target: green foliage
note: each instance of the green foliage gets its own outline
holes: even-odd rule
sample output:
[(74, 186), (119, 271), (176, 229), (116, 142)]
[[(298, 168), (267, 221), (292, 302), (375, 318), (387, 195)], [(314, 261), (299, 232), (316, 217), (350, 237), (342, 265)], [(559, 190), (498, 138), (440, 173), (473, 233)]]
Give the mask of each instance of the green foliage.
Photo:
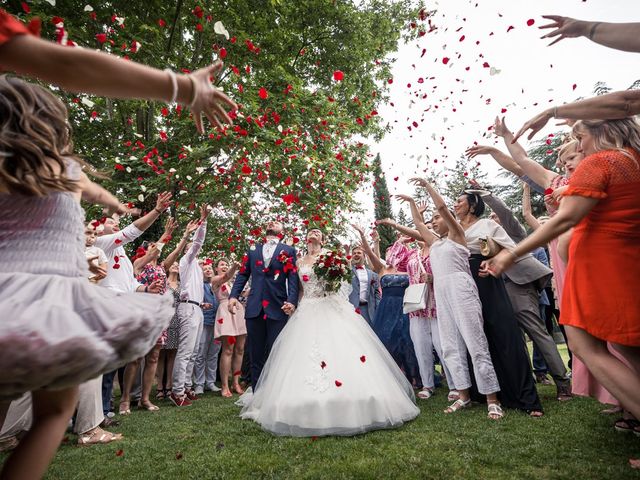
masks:
[[(373, 165), (374, 187), (373, 191), (374, 199), (374, 214), (376, 219), (394, 218), (391, 203), (390, 195), (386, 179), (381, 167), (381, 159), (378, 153), (374, 160)], [(380, 239), (380, 252), (384, 257), (386, 250), (396, 241), (396, 233), (394, 229), (387, 225), (379, 225), (377, 227)]]
[(453, 168), (447, 169), (444, 183), (444, 187), (440, 193), (449, 202), (450, 208), (464, 190), (470, 188), (469, 180), (474, 179), (481, 185), (486, 184), (487, 175), (479, 169), (480, 164), (473, 159), (469, 160), (465, 156), (460, 156)]
[[(236, 0), (204, 4), (191, 0), (134, 2), (115, 0), (95, 3), (89, 12), (76, 2), (41, 2), (30, 4), (31, 14), (25, 15), (17, 1), (6, 8), (26, 20), (38, 15), (43, 21), (43, 38), (53, 40), (62, 32), (51, 19), (61, 17), (68, 40), (82, 47), (99, 49), (153, 66), (187, 72), (211, 64), (212, 58), (224, 58), (225, 69), (216, 83), (241, 105), (232, 126), (198, 135), (187, 109), (149, 101), (122, 101), (58, 92), (68, 104), (77, 152), (95, 167), (112, 175), (102, 184), (121, 198), (149, 211), (158, 192), (172, 190), (176, 204), (171, 213), (183, 223), (197, 215), (196, 206), (205, 201), (215, 206), (204, 251), (217, 250), (227, 254), (245, 246), (248, 239), (262, 236), (261, 227), (267, 217), (281, 218), (294, 238), (305, 223), (318, 226), (328, 233), (344, 224), (347, 212), (358, 209), (353, 195), (370, 174), (366, 147), (355, 138), (380, 137), (385, 131), (375, 108), (384, 101), (392, 64), (389, 54), (396, 50), (399, 41), (415, 37), (426, 19), (419, 20), (420, 4), (405, 0), (389, 2), (380, 0), (328, 2), (324, 0), (279, 1), (258, 0), (251, 2)], [(230, 33), (229, 39), (213, 30), (219, 20)], [(98, 208), (87, 206), (89, 217), (100, 217)], [(338, 82), (332, 74), (339, 69), (345, 77)], [(158, 237), (160, 224), (145, 237)]]

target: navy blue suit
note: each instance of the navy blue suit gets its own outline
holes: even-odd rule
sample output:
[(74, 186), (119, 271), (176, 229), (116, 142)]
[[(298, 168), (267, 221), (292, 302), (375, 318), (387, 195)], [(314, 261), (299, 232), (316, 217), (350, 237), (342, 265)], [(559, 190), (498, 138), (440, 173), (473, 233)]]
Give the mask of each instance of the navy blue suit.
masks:
[(380, 292), (378, 275), (376, 273), (365, 267), (368, 279), (367, 296), (367, 301), (366, 305), (360, 305), (360, 282), (355, 267), (352, 267), (352, 290), (349, 296), (349, 301), (352, 305), (360, 310), (360, 313), (367, 321), (371, 325), (374, 318), (376, 310), (380, 302), (381, 297)]
[(296, 249), (285, 244), (278, 243), (268, 267), (264, 265), (263, 250), (263, 244), (257, 243), (254, 248), (249, 250), (243, 260), (243, 264), (236, 278), (230, 294), (230, 298), (238, 298), (247, 282), (251, 277), (251, 288), (245, 311), (251, 369), (251, 379), (254, 390), (268, 355), (276, 339), (288, 320), (288, 315), (282, 311), (283, 303), (288, 302), (296, 306), (298, 302), (299, 282), (296, 265)]

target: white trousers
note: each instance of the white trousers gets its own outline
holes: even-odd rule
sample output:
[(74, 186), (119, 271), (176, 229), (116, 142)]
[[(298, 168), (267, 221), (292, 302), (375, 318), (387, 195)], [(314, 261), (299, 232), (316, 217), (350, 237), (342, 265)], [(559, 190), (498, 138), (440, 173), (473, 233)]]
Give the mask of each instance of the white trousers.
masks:
[(195, 385), (202, 387), (207, 386), (209, 388), (215, 384), (218, 358), (221, 347), (221, 342), (214, 343), (214, 325), (203, 325), (203, 327), (198, 344), (198, 351), (195, 362), (194, 375)]
[(197, 352), (196, 347), (201, 330), (202, 332), (203, 316), (202, 311), (199, 306), (187, 303), (178, 303), (177, 312), (179, 327), (178, 345), (172, 377), (173, 379), (173, 386), (172, 390), (174, 394), (180, 396), (185, 393), (185, 388), (190, 388), (192, 383), (192, 376)]
[(410, 336), (413, 343), (422, 382), (424, 388), (434, 389), (434, 365), (435, 361), (433, 353), (434, 347), (442, 364), (450, 390), (455, 389), (451, 375), (447, 367), (442, 353), (438, 323), (437, 319), (430, 319), (425, 317), (418, 316), (410, 318)]
[(494, 393), (500, 390), (498, 382), (489, 352), (488, 343), (483, 328), (482, 307), (474, 280), (470, 275), (460, 272), (438, 278), (435, 284), (436, 303), (441, 345), (446, 365), (450, 371), (456, 388), (461, 390), (471, 387), (471, 381), (468, 368), (467, 351), (470, 355), (479, 392), (484, 395)]

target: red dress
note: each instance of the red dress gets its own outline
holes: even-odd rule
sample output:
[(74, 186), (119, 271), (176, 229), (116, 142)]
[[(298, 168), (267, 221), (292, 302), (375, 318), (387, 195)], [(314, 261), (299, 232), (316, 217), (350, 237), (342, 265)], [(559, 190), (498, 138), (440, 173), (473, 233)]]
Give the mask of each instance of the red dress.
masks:
[(640, 280), (640, 204), (637, 193), (640, 189), (640, 154), (630, 149), (626, 150), (632, 158), (616, 150), (602, 151), (585, 158), (579, 165), (569, 181), (569, 187), (565, 195), (575, 195), (600, 199), (598, 203), (575, 228), (569, 247), (569, 258), (561, 307), (561, 323), (583, 329), (595, 337), (613, 343), (631, 346), (640, 346), (640, 296), (637, 291)]

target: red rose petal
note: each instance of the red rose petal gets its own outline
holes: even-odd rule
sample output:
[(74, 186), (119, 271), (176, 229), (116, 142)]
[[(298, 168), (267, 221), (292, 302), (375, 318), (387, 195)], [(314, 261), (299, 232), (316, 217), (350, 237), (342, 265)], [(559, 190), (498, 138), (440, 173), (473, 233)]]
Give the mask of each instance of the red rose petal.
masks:
[(530, 19), (526, 21), (527, 25), (527, 26), (531, 26), (534, 25), (535, 21), (534, 19)]
[(227, 340), (230, 345), (234, 345), (236, 342), (236, 337), (234, 336), (228, 336)]
[(123, 456), (124, 455), (124, 451), (121, 449), (120, 449), (116, 451), (115, 455), (119, 457)]
[(342, 71), (338, 70), (337, 70), (333, 72), (333, 79), (336, 81), (342, 81), (344, 77), (344, 73)]
[(336, 387), (340, 387), (342, 386), (342, 382), (338, 381), (340, 380), (335, 380), (335, 383)]
[(323, 370), (327, 365), (325, 361), (321, 361), (320, 365)]
[(224, 320), (223, 318), (220, 318), (216, 321), (220, 324), (223, 324)]
[(442, 63), (446, 65), (447, 64), (448, 64), (450, 59), (448, 58), (450, 57), (445, 57), (442, 59)]
[(363, 363), (367, 362), (366, 361), (366, 357), (367, 356), (363, 355), (360, 357), (360, 361)]
[(545, 188), (544, 194), (546, 195), (550, 195), (552, 194), (554, 190), (551, 188), (547, 188), (546, 190)]
[(264, 100), (268, 98), (268, 94), (267, 90), (263, 87), (262, 86), (259, 90), (259, 97)]

